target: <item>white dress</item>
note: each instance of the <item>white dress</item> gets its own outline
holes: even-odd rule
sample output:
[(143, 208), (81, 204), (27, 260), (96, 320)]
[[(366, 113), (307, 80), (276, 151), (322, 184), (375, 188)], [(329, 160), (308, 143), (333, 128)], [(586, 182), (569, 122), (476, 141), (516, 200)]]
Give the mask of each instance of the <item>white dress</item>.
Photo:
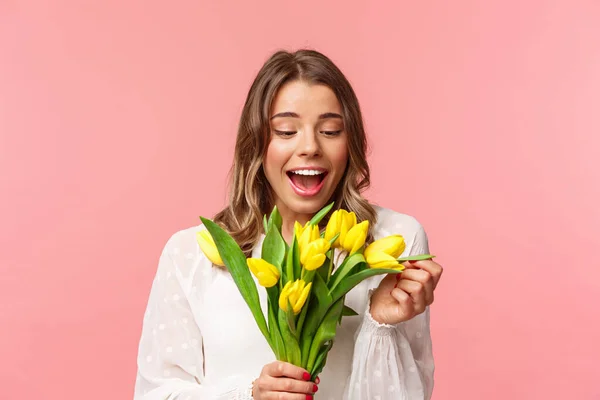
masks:
[[(138, 367), (134, 400), (217, 400), (252, 399), (249, 389), (252, 381), (258, 377), (264, 365), (276, 360), (227, 270), (213, 266), (200, 250), (196, 240), (196, 233), (205, 227), (199, 226), (175, 233), (168, 241), (161, 255), (144, 317), (137, 362)], [(430, 334), (429, 309), (410, 320), (393, 326), (380, 324), (373, 320), (367, 310), (372, 289), (376, 288), (384, 275), (378, 275), (362, 282), (347, 294), (346, 303), (360, 314), (344, 317), (325, 367), (320, 376), (319, 389), (314, 398), (321, 400), (355, 399), (360, 400), (413, 400), (430, 399), (433, 388), (434, 364)], [(407, 242), (404, 255), (429, 253), (427, 237), (421, 225), (412, 217), (375, 205), (379, 218), (373, 232), (376, 239), (393, 234), (402, 234)], [(266, 310), (266, 292), (263, 287), (258, 287), (262, 308)], [(253, 257), (259, 257), (261, 245), (257, 245), (253, 252)]]

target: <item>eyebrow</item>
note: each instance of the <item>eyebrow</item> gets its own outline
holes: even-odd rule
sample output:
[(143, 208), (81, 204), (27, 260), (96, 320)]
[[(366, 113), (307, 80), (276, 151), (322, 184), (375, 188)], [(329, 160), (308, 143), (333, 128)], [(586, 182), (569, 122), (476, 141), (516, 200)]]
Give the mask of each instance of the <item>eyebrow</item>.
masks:
[[(272, 120), (276, 118), (285, 117), (300, 118), (300, 117), (297, 113), (291, 112), (283, 112), (275, 114), (271, 117), (271, 121)], [(341, 115), (336, 113), (328, 112), (329, 113), (320, 114), (319, 119), (327, 119), (331, 118), (344, 119)]]

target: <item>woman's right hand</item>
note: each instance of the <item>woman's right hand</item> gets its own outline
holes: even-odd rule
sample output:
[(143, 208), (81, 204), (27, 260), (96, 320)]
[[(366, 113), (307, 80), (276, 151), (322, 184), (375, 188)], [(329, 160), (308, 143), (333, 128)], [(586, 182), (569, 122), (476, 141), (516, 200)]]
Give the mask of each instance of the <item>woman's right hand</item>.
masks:
[[(264, 366), (259, 377), (254, 382), (252, 395), (255, 400), (312, 400), (314, 393), (318, 391), (318, 386), (312, 381), (308, 371), (287, 362), (276, 361)], [(316, 382), (320, 382), (317, 377)]]

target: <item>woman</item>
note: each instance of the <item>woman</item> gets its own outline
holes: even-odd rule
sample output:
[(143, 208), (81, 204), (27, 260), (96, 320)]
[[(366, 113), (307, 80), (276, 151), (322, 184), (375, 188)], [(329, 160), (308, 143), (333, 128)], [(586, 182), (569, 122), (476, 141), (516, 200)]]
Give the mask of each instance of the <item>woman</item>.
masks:
[[(165, 246), (151, 292), (140, 341), (135, 396), (138, 400), (191, 399), (311, 399), (317, 390), (321, 399), (429, 399), (433, 388), (433, 361), (429, 325), (429, 306), (433, 300), (433, 291), (442, 273), (441, 266), (430, 260), (410, 263), (401, 275), (369, 278), (353, 289), (346, 297), (346, 304), (358, 311), (359, 316), (344, 317), (321, 377), (310, 377), (304, 369), (276, 360), (227, 270), (213, 265), (198, 248), (195, 235), (205, 227), (199, 226), (175, 233)], [(294, 220), (303, 224), (325, 205), (335, 200), (335, 207), (355, 212), (358, 220), (370, 220), (369, 241), (392, 234), (402, 234), (406, 242), (405, 255), (429, 253), (426, 234), (420, 224), (412, 217), (369, 204), (359, 193), (369, 185), (369, 169), (366, 159), (367, 144), (359, 105), (351, 86), (339, 69), (326, 56), (314, 51), (302, 50), (294, 53), (276, 52), (263, 66), (249, 91), (239, 124), (228, 207), (214, 218), (231, 234), (248, 256), (259, 257), (263, 238), (262, 217), (276, 204), (283, 218), (282, 233), (288, 244), (292, 238)], [(266, 302), (264, 291), (259, 291), (264, 306)]]

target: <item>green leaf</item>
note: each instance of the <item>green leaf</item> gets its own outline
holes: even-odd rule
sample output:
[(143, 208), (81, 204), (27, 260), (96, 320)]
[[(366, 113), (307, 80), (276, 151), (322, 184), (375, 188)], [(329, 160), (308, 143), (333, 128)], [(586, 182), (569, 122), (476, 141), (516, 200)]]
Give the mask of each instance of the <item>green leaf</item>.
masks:
[(286, 361), (294, 365), (299, 366), (301, 365), (301, 358), (302, 360), (300, 349), (297, 338), (292, 333), (288, 324), (287, 312), (279, 308), (278, 311), (278, 323), (281, 333), (282, 338), (285, 344), (286, 350)]
[(292, 253), (293, 259), (293, 267), (294, 279), (299, 279), (301, 275), (302, 268), (300, 260), (300, 251), (299, 246), (296, 239), (294, 239), (294, 244)]
[(300, 336), (300, 346), (302, 350), (302, 365), (305, 366), (307, 362), (312, 341), (318, 328), (333, 302), (327, 287), (320, 274), (317, 273), (314, 277), (311, 292), (311, 297), (309, 307)]
[(333, 264), (333, 259), (334, 249), (330, 249), (326, 254), (326, 259), (323, 265), (317, 269), (317, 272), (321, 277), (326, 284), (329, 281)]
[(332, 347), (335, 340), (331, 340), (324, 345), (321, 349), (314, 364), (312, 371), (309, 371), (311, 377), (315, 377), (319, 375), (322, 371), (326, 363), (327, 357)]
[(313, 217), (310, 221), (310, 225), (318, 225), (320, 222), (327, 214), (330, 211), (334, 204), (334, 202), (333, 202), (326, 206), (322, 209), (316, 214)]
[(285, 242), (277, 228), (271, 225), (269, 225), (264, 241), (263, 241), (261, 257), (268, 262), (277, 267), (281, 276), (283, 262), (285, 257)]
[[(287, 358), (285, 348), (285, 344), (281, 335), (277, 320), (276, 314), (279, 307), (277, 300), (273, 301), (274, 296), (269, 293), (268, 302), (268, 316), (269, 328), (276, 358), (280, 361), (285, 361)], [(276, 288), (276, 286), (271, 288), (267, 288), (267, 292), (272, 291), (271, 289)]]
[(265, 215), (264, 213), (263, 218), (263, 224), (264, 232), (266, 233), (268, 230), (267, 225), (268, 225), (266, 213)]
[[(344, 306), (340, 315), (338, 322), (339, 325), (341, 325), (342, 319), (342, 317), (347, 316), (357, 316), (358, 314), (357, 312), (348, 306), (347, 307), (344, 303)], [(343, 296), (343, 298), (344, 300), (346, 296)]]
[(277, 285), (274, 286), (266, 289), (269, 303), (270, 305), (271, 303), (276, 310), (279, 306), (279, 295), (280, 291)]
[(432, 259), (436, 257), (435, 255), (425, 254), (421, 255), (416, 255), (404, 257), (397, 258), (397, 261), (401, 263), (407, 261), (421, 260), (425, 260)]
[(320, 275), (316, 274), (313, 279), (313, 284), (311, 289), (316, 299), (320, 310), (322, 315), (322, 317), (333, 302), (331, 295), (329, 293), (327, 286)]
[(355, 316), (359, 314), (356, 311), (349, 307), (345, 305), (344, 304), (341, 315), (344, 316)]
[(272, 226), (274, 227), (281, 233), (282, 222), (282, 218), (276, 206), (275, 206), (272, 211), (268, 221), (268, 227)]
[(327, 312), (322, 322), (318, 328), (311, 346), (306, 369), (310, 371), (314, 370), (319, 353), (323, 351), (328, 351), (331, 347), (330, 342), (334, 340), (338, 323), (343, 307), (343, 297), (333, 304)]
[(330, 288), (330, 293), (332, 292), (341, 281), (341, 280), (352, 272), (355, 267), (362, 263), (366, 266), (365, 257), (360, 253), (354, 253), (354, 254), (346, 258), (333, 274), (328, 285)]
[(382, 269), (368, 268), (355, 274), (350, 275), (343, 279), (341, 281), (331, 293), (331, 297), (333, 301), (336, 301), (343, 296), (349, 292), (354, 287), (365, 279), (376, 275), (385, 274), (397, 274), (401, 272), (395, 269)]
[(295, 265), (294, 267), (295, 259), (294, 254), (298, 252), (298, 246), (297, 241), (294, 235), (293, 241), (287, 252), (287, 256), (285, 272), (285, 282), (281, 283), (286, 283), (290, 281), (295, 281)]
[(226, 267), (230, 273), (243, 298), (248, 305), (258, 326), (272, 349), (274, 349), (267, 326), (265, 318), (261, 309), (258, 292), (253, 278), (246, 263), (246, 258), (239, 246), (223, 229), (211, 220), (201, 217), (200, 218), (214, 240), (218, 251)]
[(294, 336), (297, 340), (296, 325), (296, 317), (294, 313), (293, 308), (288, 298), (288, 304), (286, 312), (288, 326), (289, 326), (290, 331)]
[(308, 297), (301, 311), (298, 319), (297, 326), (296, 336), (299, 338), (301, 337), (305, 319), (309, 308), (310, 306), (310, 302), (312, 297), (312, 291), (313, 289), (311, 287), (311, 292)]
[(281, 269), (281, 276), (279, 282), (280, 289), (282, 289), (286, 282), (287, 282), (286, 277), (287, 260), (290, 250), (290, 246), (288, 246), (287, 241), (286, 243), (284, 239), (285, 252), (284, 250), (284, 262)]
[(302, 269), (301, 278), (304, 282), (309, 283), (313, 281), (315, 273), (316, 274), (318, 270), (319, 269), (314, 270), (310, 270), (310, 271), (303, 268)]

